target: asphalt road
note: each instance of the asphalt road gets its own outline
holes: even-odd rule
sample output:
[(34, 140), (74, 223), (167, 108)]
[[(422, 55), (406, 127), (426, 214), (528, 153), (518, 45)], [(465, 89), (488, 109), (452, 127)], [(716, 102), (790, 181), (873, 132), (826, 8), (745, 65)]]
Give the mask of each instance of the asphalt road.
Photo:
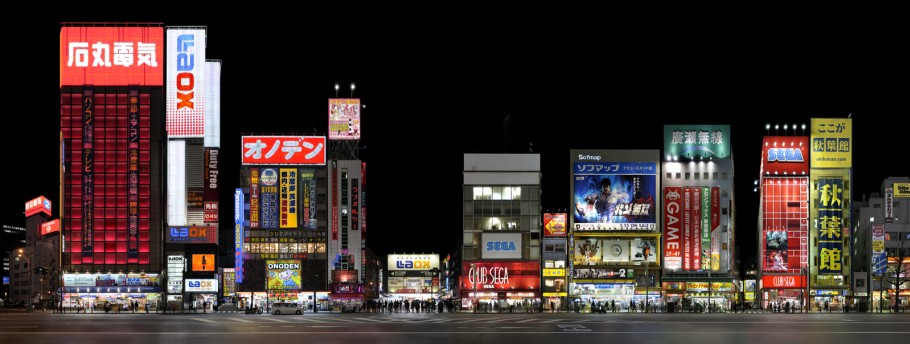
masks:
[(296, 315), (245, 315), (241, 313), (224, 313), (164, 315), (158, 314), (59, 314), (39, 313), (0, 313), (0, 343), (26, 344), (31, 343), (169, 343), (254, 343), (258, 344), (305, 343), (483, 343), (558, 344), (566, 342), (653, 343), (688, 344), (763, 343), (781, 344), (796, 343), (852, 344), (859, 343), (905, 343), (910, 337), (910, 315), (906, 314), (643, 314), (469, 314), (420, 314), (408, 313), (386, 314), (333, 314), (327, 313)]

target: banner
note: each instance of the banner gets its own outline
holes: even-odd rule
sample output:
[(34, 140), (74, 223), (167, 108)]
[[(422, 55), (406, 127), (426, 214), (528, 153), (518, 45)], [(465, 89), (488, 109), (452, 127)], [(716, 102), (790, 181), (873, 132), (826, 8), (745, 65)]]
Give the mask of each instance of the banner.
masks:
[(243, 275), (244, 271), (243, 266), (243, 254), (244, 232), (244, 195), (241, 188), (236, 188), (234, 196), (234, 236), (235, 250), (234, 255), (235, 261), (236, 283), (243, 283)]
[(317, 192), (315, 170), (311, 169), (298, 169), (300, 193), (302, 202), (300, 209), (303, 217), (301, 227), (306, 229), (317, 230), (317, 198)]
[(94, 96), (93, 87), (83, 87), (82, 108), (82, 208), (82, 258), (89, 258), (93, 256), (94, 226), (94, 142)]
[(166, 129), (168, 137), (178, 137), (199, 138), (203, 137), (205, 129), (205, 60), (206, 38), (205, 28), (167, 28), (167, 64), (166, 87)]
[(701, 258), (702, 260), (701, 264), (702, 270), (711, 270), (711, 262), (710, 258), (711, 252), (711, 235), (712, 231), (711, 222), (711, 187), (701, 187), (702, 194), (701, 197), (701, 208), (702, 212), (701, 217), (701, 250), (702, 254)]
[(834, 119), (811, 118), (811, 125), (812, 157), (811, 168), (848, 168), (852, 167), (852, 118)]
[(574, 166), (574, 231), (656, 231), (656, 222), (655, 195), (657, 191), (656, 186), (656, 163), (650, 162), (576, 162)]
[(280, 199), (280, 228), (297, 228), (297, 185), (298, 177), (296, 168), (280, 168), (280, 185), (279, 189)]
[(887, 270), (887, 258), (885, 248), (885, 224), (871, 224), (872, 232), (872, 255), (871, 259), (872, 263), (872, 274), (876, 276), (882, 276)]
[(818, 219), (817, 223), (818, 233), (818, 245), (820, 261), (819, 274), (842, 274), (842, 268), (841, 264), (843, 252), (842, 247), (843, 205), (842, 201), (843, 195), (843, 179), (828, 177), (818, 178)]
[(204, 205), (204, 219), (205, 223), (218, 223), (219, 183), (220, 172), (218, 155), (220, 150), (214, 147), (206, 147), (204, 153), (204, 179), (203, 197)]
[(682, 213), (683, 209), (682, 204), (681, 187), (664, 187), (665, 194), (664, 201), (664, 247), (664, 264), (667, 269), (676, 270), (682, 268), (681, 250), (682, 242)]
[(130, 86), (128, 92), (128, 133), (127, 156), (128, 161), (127, 170), (127, 201), (128, 205), (127, 212), (127, 253), (129, 258), (139, 258), (139, 191), (140, 183), (139, 178), (140, 139), (139, 134), (140, 128), (139, 93), (137, 86)]
[(685, 271), (689, 271), (693, 270), (692, 261), (692, 244), (691, 232), (692, 220), (691, 211), (692, 207), (691, 188), (683, 188), (683, 209), (682, 207), (683, 227), (682, 231), (683, 233), (683, 268)]
[(690, 238), (689, 246), (691, 247), (692, 259), (692, 270), (702, 270), (701, 261), (702, 252), (700, 243), (701, 233), (701, 204), (701, 188), (695, 187), (697, 188), (690, 188), (691, 210), (691, 219), (692, 219), (689, 236)]
[(278, 221), (279, 216), (278, 201), (278, 173), (276, 169), (272, 168), (262, 168), (260, 178), (260, 227), (264, 229), (277, 229), (279, 224)]
[(711, 270), (716, 271), (720, 271), (720, 256), (721, 248), (720, 237), (721, 233), (716, 231), (720, 226), (720, 187), (712, 187), (711, 190)]
[(250, 228), (259, 228), (260, 220), (260, 172), (259, 168), (251, 168), (250, 171), (250, 213), (249, 217), (250, 221)]

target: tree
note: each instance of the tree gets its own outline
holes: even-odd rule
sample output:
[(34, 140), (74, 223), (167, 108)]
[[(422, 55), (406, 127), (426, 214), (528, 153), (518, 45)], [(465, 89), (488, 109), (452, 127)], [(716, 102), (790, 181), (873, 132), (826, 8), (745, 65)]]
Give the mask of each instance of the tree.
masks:
[[(886, 280), (890, 286), (893, 286), (895, 291), (895, 302), (894, 311), (898, 313), (901, 302), (900, 295), (903, 283), (910, 281), (910, 247), (905, 247), (905, 243), (910, 235), (901, 233), (898, 239), (900, 244), (896, 251), (894, 256), (889, 255), (888, 264), (886, 275)], [(893, 257), (896, 259), (891, 259)]]

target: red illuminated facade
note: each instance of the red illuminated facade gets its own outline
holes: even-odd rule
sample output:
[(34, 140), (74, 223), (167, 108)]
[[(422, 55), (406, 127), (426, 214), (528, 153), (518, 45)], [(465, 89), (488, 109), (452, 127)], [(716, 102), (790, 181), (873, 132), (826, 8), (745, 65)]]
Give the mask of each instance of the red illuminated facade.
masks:
[(153, 142), (153, 130), (154, 110), (161, 100), (160, 89), (144, 87), (75, 87), (61, 88), (61, 127), (64, 150), (63, 230), (65, 235), (64, 270), (159, 270), (161, 257), (151, 254), (158, 248), (160, 219), (153, 219), (153, 204), (159, 203), (151, 192), (161, 173), (152, 169), (152, 155), (159, 155), (161, 150)]

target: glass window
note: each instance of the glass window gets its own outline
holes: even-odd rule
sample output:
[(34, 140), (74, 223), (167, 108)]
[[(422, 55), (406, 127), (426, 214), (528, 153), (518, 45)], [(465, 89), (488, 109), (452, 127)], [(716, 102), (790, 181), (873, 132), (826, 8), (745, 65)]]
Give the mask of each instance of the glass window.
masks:
[(505, 200), (512, 200), (512, 192), (513, 188), (511, 187), (503, 187), (502, 190), (502, 199)]
[(473, 187), (473, 199), (476, 200), (482, 199), (482, 188), (480, 187)]
[(718, 174), (717, 172), (713, 172), (713, 178), (714, 180), (718, 179)]
[(489, 200), (492, 199), (492, 188), (490, 187), (483, 187), (483, 194), (481, 199), (485, 200)]
[(555, 268), (565, 268), (565, 261), (563, 260), (558, 260), (554, 262)]
[(672, 173), (668, 172), (666, 174), (666, 179), (671, 179)]
[(685, 180), (689, 180), (690, 178), (690, 174), (691, 173), (687, 172), (684, 174)]
[(504, 189), (500, 186), (490, 188), (492, 189), (492, 200), (502, 200), (502, 189)]
[(512, 200), (520, 200), (521, 198), (521, 187), (512, 187)]
[(695, 180), (699, 180), (700, 178), (700, 174), (698, 173), (694, 173), (694, 178)]
[(545, 260), (544, 268), (554, 268), (554, 261), (552, 260)]

